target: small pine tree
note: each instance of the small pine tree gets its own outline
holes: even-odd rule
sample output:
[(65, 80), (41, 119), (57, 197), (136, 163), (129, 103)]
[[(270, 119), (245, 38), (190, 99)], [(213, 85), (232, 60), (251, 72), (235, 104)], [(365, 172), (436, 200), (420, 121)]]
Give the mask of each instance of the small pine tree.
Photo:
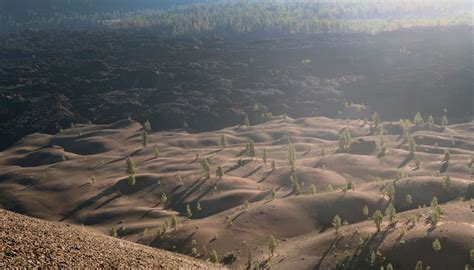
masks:
[(339, 216), (340, 215), (336, 215), (333, 219), (332, 226), (334, 227), (336, 235), (339, 236), (339, 230), (342, 226), (341, 219)]
[(420, 112), (417, 112), (415, 115), (414, 120), (415, 121), (413, 121), (416, 126), (420, 126), (424, 124), (424, 121), (422, 117)]
[(275, 171), (276, 169), (276, 165), (275, 160), (272, 160), (271, 167), (272, 167), (272, 171)]
[(135, 164), (132, 158), (130, 157), (128, 157), (126, 161), (126, 174), (131, 175), (137, 174), (136, 173), (136, 169)]
[(90, 180), (91, 184), (94, 184), (96, 182), (96, 178), (94, 174), (91, 176), (91, 182)]
[(276, 196), (276, 193), (274, 189), (272, 187), (271, 192), (271, 197), (272, 201), (275, 200)]
[(443, 184), (443, 188), (448, 191), (449, 190), (453, 187), (453, 183), (450, 176), (448, 175), (447, 174), (444, 178)]
[(267, 164), (267, 151), (265, 147), (263, 150), (263, 152), (262, 159), (265, 165)]
[(255, 103), (253, 107), (253, 111), (256, 112), (258, 112), (259, 108), (259, 107), (258, 103)]
[(345, 194), (346, 193), (348, 189), (348, 185), (347, 184), (343, 184), (345, 185), (340, 186), (340, 190)]
[(183, 126), (182, 124), (183, 129), (187, 129), (189, 126), (186, 120), (183, 120)]
[(429, 115), (428, 120), (428, 125), (430, 128), (434, 126), (434, 119), (432, 115)]
[(312, 183), (309, 187), (310, 193), (311, 195), (315, 195), (317, 191), (316, 186), (313, 184)]
[(386, 269), (387, 270), (393, 270), (393, 267), (391, 263), (388, 263)]
[(131, 157), (128, 157), (126, 161), (126, 172), (128, 175), (128, 183), (130, 186), (134, 186), (136, 182), (135, 176), (136, 172), (135, 164)]
[(128, 185), (132, 187), (135, 186), (136, 182), (136, 180), (135, 175), (131, 174), (132, 175), (129, 175), (127, 179)]
[(416, 143), (413, 137), (409, 137), (408, 140), (409, 146), (409, 150), (411, 154), (414, 154), (416, 151)]
[(296, 180), (294, 181), (293, 182), (293, 188), (292, 193), (296, 195), (300, 195), (301, 193), (301, 188), (297, 180)]
[(375, 251), (372, 250), (370, 257), (370, 262), (371, 266), (373, 266), (375, 262), (376, 258), (376, 254)]
[(411, 205), (412, 203), (412, 196), (411, 194), (407, 194), (405, 198), (405, 201), (407, 205)]
[(296, 152), (294, 147), (290, 141), (287, 146), (288, 151), (288, 155), (287, 160), (288, 158), (288, 163), (290, 166), (292, 171), (296, 170), (295, 169), (296, 156)]
[(390, 223), (393, 224), (395, 223), (397, 218), (396, 217), (396, 210), (393, 204), (391, 203), (390, 203), (385, 212), (386, 216), (388, 216)]
[(439, 239), (438, 240), (437, 238), (433, 241), (432, 246), (434, 250), (434, 251), (438, 253), (441, 249), (442, 248)]
[(209, 258), (210, 262), (215, 263), (213, 264), (218, 263), (219, 259), (218, 260), (218, 255), (216, 251), (217, 250), (212, 250), (212, 252), (210, 254)]
[(146, 131), (144, 130), (143, 129), (142, 136), (142, 145), (145, 147), (147, 147), (148, 143), (148, 135)]
[(414, 227), (416, 225), (417, 219), (415, 215), (411, 215), (410, 217), (410, 221)]
[(384, 193), (388, 196), (390, 201), (392, 201), (395, 197), (395, 185), (392, 183), (390, 183), (385, 186)]
[(227, 140), (225, 135), (223, 134), (221, 134), (220, 141), (220, 147), (221, 145), (222, 149), (225, 149), (227, 146)]
[(169, 221), (167, 220), (165, 220), (163, 224), (163, 228), (164, 230), (163, 231), (165, 232), (170, 228)]
[(433, 197), (431, 202), (430, 205), (432, 208), (436, 208), (436, 210), (439, 206), (437, 197)]
[(347, 189), (350, 190), (355, 190), (357, 185), (356, 184), (354, 181), (350, 180), (348, 184), (347, 185)]
[(144, 131), (149, 132), (151, 132), (152, 131), (151, 124), (149, 120), (146, 120), (143, 125), (143, 127)]
[(367, 205), (364, 205), (362, 212), (364, 216), (368, 216), (369, 214), (369, 210)]
[(471, 249), (469, 255), (470, 253), (470, 259), (471, 263), (474, 263), (474, 249)]
[(440, 218), (440, 216), (439, 212), (435, 211), (433, 211), (430, 216), (432, 224), (435, 225), (436, 225)]
[(256, 154), (255, 147), (255, 145), (253, 141), (250, 141), (248, 144), (248, 153), (249, 155), (252, 159), (255, 158)]
[(190, 218), (192, 217), (192, 212), (190, 207), (188, 203), (186, 207), (187, 217)]
[(269, 240), (268, 247), (271, 253), (272, 258), (274, 256), (274, 252), (275, 252), (279, 244), (278, 242), (273, 235), (271, 235)]
[(118, 236), (117, 231), (115, 227), (113, 227), (110, 232), (110, 236), (115, 237), (117, 237)]
[(244, 202), (244, 209), (247, 213), (249, 209), (249, 203), (246, 199)]
[(166, 193), (162, 193), (160, 200), (160, 201), (164, 208), (166, 208), (166, 207), (168, 200)]
[(424, 270), (423, 264), (422, 261), (417, 261), (415, 268), (415, 270)]
[(158, 158), (159, 154), (159, 148), (156, 146), (154, 146), (153, 150), (155, 158)]
[(339, 141), (339, 149), (342, 151), (346, 151), (350, 150), (353, 142), (350, 132), (347, 128), (340, 136)]
[(377, 228), (377, 232), (380, 232), (382, 221), (383, 223), (383, 216), (381, 211), (379, 210), (378, 210), (373, 214), (372, 219), (375, 224)]
[(443, 127), (447, 127), (448, 125), (448, 119), (446, 115), (447, 114), (443, 115), (441, 124)]
[(216, 176), (218, 176), (220, 181), (221, 179), (222, 181), (222, 177), (224, 176), (224, 170), (222, 166), (220, 165), (219, 165), (216, 170)]
[(207, 159), (203, 159), (201, 162), (201, 166), (203, 169), (207, 179), (209, 179), (211, 176), (211, 168), (208, 160)]
[(180, 223), (178, 219), (174, 214), (171, 219), (171, 226), (173, 229), (177, 229), (178, 228)]
[(418, 170), (421, 168), (421, 162), (419, 158), (417, 156), (415, 159), (415, 169)]
[(326, 189), (327, 192), (332, 192), (333, 190), (333, 186), (330, 184), (329, 183)]
[(199, 212), (203, 210), (202, 209), (200, 202), (198, 201), (196, 206), (196, 210)]
[(375, 129), (376, 128), (379, 126), (380, 122), (380, 115), (376, 112), (374, 112), (372, 116), (372, 121)]
[(247, 115), (244, 116), (243, 124), (244, 126), (249, 127), (250, 125), (249, 119)]
[(450, 154), (449, 150), (446, 150), (444, 154), (443, 162), (449, 163), (450, 159)]
[(433, 197), (431, 202), (430, 205), (432, 209), (431, 210), (431, 220), (434, 225), (436, 225), (439, 220), (439, 219), (443, 213), (441, 207), (439, 206), (437, 197)]

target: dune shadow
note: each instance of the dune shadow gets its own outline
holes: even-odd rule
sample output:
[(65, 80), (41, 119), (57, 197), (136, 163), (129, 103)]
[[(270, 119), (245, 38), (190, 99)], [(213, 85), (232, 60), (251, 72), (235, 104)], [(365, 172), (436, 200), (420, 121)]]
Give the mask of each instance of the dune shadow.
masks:
[(247, 149), (244, 149), (240, 151), (236, 156), (236, 157), (240, 157), (244, 155), (247, 151)]
[(247, 211), (243, 210), (241, 212), (232, 218), (232, 221), (234, 221), (246, 212)]
[[(205, 184), (206, 180), (207, 179), (202, 180), (202, 178), (200, 178), (195, 181), (187, 188), (182, 191), (182, 192), (175, 194), (172, 196), (173, 206), (184, 201), (197, 190)], [(199, 199), (195, 200), (198, 201), (199, 201)]]
[(231, 167), (226, 171), (224, 172), (227, 173), (231, 172), (237, 169), (246, 165), (252, 161), (249, 159), (244, 159), (246, 160), (242, 160), (238, 162), (238, 163)]
[(139, 219), (141, 220), (144, 219), (147, 215), (153, 211), (153, 209), (151, 209), (147, 210)]
[(242, 177), (242, 178), (246, 178), (254, 174), (258, 171), (264, 166), (262, 165), (259, 166), (255, 169), (250, 172)]
[[(134, 156), (143, 150), (143, 148), (140, 148), (138, 149), (133, 152), (128, 156), (121, 157), (110, 161), (106, 163), (96, 166), (97, 167), (108, 165), (119, 161), (123, 161), (127, 159), (128, 157), (132, 157)], [(145, 162), (148, 161), (147, 159)]]
[(441, 166), (439, 170), (440, 173), (445, 173), (447, 170), (449, 166), (449, 162), (448, 161), (444, 161)]
[(266, 179), (275, 171), (271, 170), (265, 174), (258, 182), (259, 183), (260, 183), (266, 180)]
[(90, 186), (92, 184), (89, 182), (87, 182), (79, 186), (79, 188), (82, 188), (86, 186)]
[(318, 168), (322, 167), (325, 163), (324, 162), (324, 158), (321, 158), (315, 165), (313, 168)]
[(118, 183), (113, 186), (113, 187), (109, 188), (90, 198), (84, 201), (68, 212), (62, 217), (60, 221), (64, 221), (75, 215), (78, 212), (91, 206), (102, 198), (106, 196), (112, 195), (115, 192), (119, 189), (118, 187)]
[(367, 263), (365, 258), (369, 258), (372, 251), (378, 249), (381, 243), (383, 243), (388, 235), (390, 234), (392, 226), (388, 226), (390, 227), (386, 230), (382, 230), (377, 233), (373, 234), (365, 240), (363, 244), (357, 249), (361, 252), (356, 256), (354, 255), (347, 263), (347, 269), (367, 269), (361, 266)]
[(340, 239), (343, 239), (340, 237), (336, 237), (329, 247), (323, 254), (318, 262), (313, 268), (313, 270), (320, 270), (321, 268), (321, 266), (324, 260), (329, 254), (331, 251), (335, 249), (335, 247)]
[(130, 187), (126, 179), (121, 179), (123, 180), (118, 181), (111, 187), (104, 190), (98, 194), (82, 202), (71, 210), (65, 213), (63, 217), (59, 220), (62, 221), (66, 220), (72, 217), (77, 213), (93, 205), (103, 198), (111, 195), (116, 192), (120, 192), (116, 196), (99, 205), (96, 209), (103, 207), (107, 203), (125, 194), (125, 195), (134, 193), (144, 189), (150, 186), (148, 182), (137, 181), (134, 187)]
[(409, 153), (406, 158), (402, 161), (398, 167), (399, 169), (404, 167), (411, 161), (412, 161), (415, 156), (415, 154), (413, 153)]
[(96, 207), (93, 209), (96, 210), (102, 207), (112, 201), (116, 199), (121, 197), (122, 195), (120, 194), (118, 194), (116, 195), (111, 198), (107, 199), (107, 200)]
[(221, 148), (218, 149), (204, 154), (204, 156), (206, 156), (218, 153), (224, 150)]
[(377, 158), (381, 158), (385, 156), (386, 154), (385, 153), (381, 151), (381, 153), (380, 151), (377, 155)]

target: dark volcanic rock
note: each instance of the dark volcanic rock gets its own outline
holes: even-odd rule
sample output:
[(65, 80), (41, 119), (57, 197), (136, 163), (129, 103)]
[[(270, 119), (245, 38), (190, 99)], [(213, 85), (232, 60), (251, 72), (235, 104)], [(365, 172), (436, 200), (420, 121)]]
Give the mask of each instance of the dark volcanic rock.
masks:
[[(472, 29), (459, 27), (446, 29), (416, 29), (376, 35), (354, 34), (329, 34), (287, 37), (265, 40), (238, 38), (165, 39), (158, 35), (139, 31), (81, 32), (54, 31), (46, 32), (28, 31), (20, 34), (0, 37), (0, 149), (31, 132), (56, 132), (59, 126), (69, 126), (71, 122), (82, 123), (89, 121), (96, 123), (108, 123), (129, 117), (142, 122), (148, 119), (152, 122), (154, 131), (181, 127), (186, 120), (191, 131), (213, 130), (241, 123), (246, 113), (253, 125), (267, 120), (270, 112), (274, 115), (286, 113), (292, 117), (302, 117), (318, 115), (336, 116), (339, 110), (344, 110), (344, 103), (352, 101), (365, 104), (368, 111), (344, 111), (343, 117), (356, 118), (378, 111), (384, 120), (412, 117), (419, 110), (424, 115), (433, 114), (438, 122), (444, 107), (449, 108), (450, 123), (469, 119), (472, 115), (473, 64), (470, 60), (473, 52), (470, 36)], [(407, 47), (411, 54), (401, 53), (400, 48)], [(453, 52), (448, 57), (446, 51)]]

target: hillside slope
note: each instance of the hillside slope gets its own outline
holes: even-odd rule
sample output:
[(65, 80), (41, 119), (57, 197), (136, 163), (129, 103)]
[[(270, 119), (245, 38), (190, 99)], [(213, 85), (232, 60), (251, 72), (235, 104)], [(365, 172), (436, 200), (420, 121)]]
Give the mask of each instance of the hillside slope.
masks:
[(219, 269), (219, 268), (181, 255), (151, 248), (133, 243), (105, 236), (90, 229), (72, 225), (44, 221), (17, 214), (0, 209), (0, 268), (32, 267), (49, 268), (116, 268), (178, 269)]
[[(149, 132), (147, 147), (143, 146), (143, 126), (132, 120), (124, 120), (108, 125), (78, 125), (55, 135), (37, 134), (29, 135), (7, 150), (0, 153), (0, 207), (49, 220), (90, 226), (106, 234), (115, 229), (119, 238), (208, 260), (215, 249), (221, 263), (236, 269), (243, 267), (250, 261), (263, 267), (271, 260), (272, 269), (287, 269), (292, 266), (301, 269), (377, 269), (390, 263), (397, 269), (410, 269), (420, 260), (433, 269), (462, 269), (469, 261), (469, 253), (474, 242), (474, 216), (472, 212), (474, 189), (472, 162), (474, 149), (474, 122), (444, 127), (426, 124), (402, 126), (400, 122), (383, 122), (375, 129), (374, 123), (357, 120), (332, 119), (321, 117), (294, 119), (274, 116), (269, 122), (253, 126), (235, 126), (215, 132), (191, 133), (184, 129), (162, 132)], [(386, 215), (378, 233), (370, 217), (378, 210), (385, 214), (391, 204), (396, 209), (396, 222), (389, 222)], [(125, 169), (128, 156), (135, 162), (135, 185), (131, 185)], [(340, 136), (349, 132), (352, 136), (350, 149), (340, 150)], [(337, 214), (344, 224), (340, 237), (336, 237), (332, 223)], [(431, 219), (435, 207), (430, 207), (435, 197), (443, 213), (434, 224)], [(272, 258), (267, 244), (272, 235), (280, 242)], [(441, 240), (442, 250), (437, 254), (431, 244), (437, 239)], [(294, 169), (289, 166), (290, 149), (294, 149)], [(208, 178), (202, 164), (208, 161), (210, 168)], [(222, 180), (215, 173), (220, 165), (223, 169)], [(371, 253), (377, 254), (374, 262), (370, 262)]]

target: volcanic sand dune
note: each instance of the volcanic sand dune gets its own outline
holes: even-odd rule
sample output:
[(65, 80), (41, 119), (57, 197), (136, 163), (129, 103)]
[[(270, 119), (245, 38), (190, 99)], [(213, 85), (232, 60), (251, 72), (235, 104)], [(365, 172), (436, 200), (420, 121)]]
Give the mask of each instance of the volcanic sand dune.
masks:
[[(127, 119), (110, 125), (79, 125), (55, 135), (31, 134), (0, 154), (0, 207), (48, 220), (87, 225), (107, 235), (115, 227), (119, 238), (191, 255), (207, 260), (212, 249), (217, 251), (220, 261), (235, 269), (245, 266), (250, 252), (254, 263), (264, 264), (269, 259), (268, 240), (273, 234), (281, 243), (271, 261), (272, 268), (325, 269), (344, 264), (345, 269), (367, 269), (371, 267), (368, 259), (372, 251), (380, 252), (373, 267), (377, 269), (390, 262), (398, 269), (412, 268), (418, 259), (435, 270), (447, 265), (464, 266), (468, 261), (466, 257), (471, 249), (474, 230), (472, 213), (469, 209), (473, 192), (470, 163), (473, 148), (474, 122), (446, 127), (411, 126), (410, 134), (417, 143), (417, 151), (412, 155), (399, 123), (384, 123), (386, 154), (381, 154), (379, 130), (358, 120), (338, 120), (321, 117), (284, 120), (278, 117), (267, 123), (251, 127), (237, 126), (214, 132), (190, 133), (184, 130), (149, 133), (147, 148), (142, 145), (142, 125)], [(375, 224), (367, 220), (378, 208), (383, 212), (392, 202), (400, 213), (398, 224), (375, 234)], [(445, 212), (436, 227), (429, 224), (430, 202), (435, 195)], [(125, 170), (126, 157), (132, 157), (136, 165), (136, 184), (130, 187)], [(221, 164), (225, 173), (221, 180), (213, 174), (208, 180), (200, 164), (204, 159), (208, 159), (212, 172)], [(339, 151), (339, 136), (348, 129), (354, 142), (349, 151)], [(343, 236), (336, 239), (332, 223), (335, 214), (348, 223), (343, 229)], [(296, 152), (295, 172), (291, 171), (288, 161), (288, 140)], [(174, 215), (180, 220), (180, 227), (163, 232), (162, 227), (165, 222), (169, 224)], [(446, 247), (434, 255), (431, 244), (437, 236)], [(251, 140), (255, 143), (256, 157), (252, 159), (244, 146)], [(409, 229), (405, 222), (413, 214), (419, 218), (417, 224)], [(390, 185), (395, 186), (395, 195), (392, 201), (385, 192)], [(444, 187), (444, 175), (451, 176), (452, 186)], [(371, 240), (363, 248), (358, 245), (360, 237)], [(403, 245), (398, 238), (404, 227), (407, 231)], [(342, 191), (338, 188), (350, 183), (354, 190)], [(442, 162), (447, 149), (451, 153), (449, 162)], [(225, 135), (227, 147), (220, 147), (221, 135)], [(266, 164), (262, 159), (264, 148), (269, 155)], [(363, 215), (363, 206), (368, 206), (369, 216)], [(410, 193), (413, 203), (407, 204), (406, 197)], [(167, 198), (166, 206), (161, 200), (164, 193)], [(295, 190), (295, 180), (301, 191)], [(313, 185), (317, 192), (313, 195), (311, 190)], [(237, 257), (226, 256), (230, 251)], [(274, 171), (271, 165), (273, 160), (276, 166)], [(188, 205), (192, 215), (188, 216)]]

